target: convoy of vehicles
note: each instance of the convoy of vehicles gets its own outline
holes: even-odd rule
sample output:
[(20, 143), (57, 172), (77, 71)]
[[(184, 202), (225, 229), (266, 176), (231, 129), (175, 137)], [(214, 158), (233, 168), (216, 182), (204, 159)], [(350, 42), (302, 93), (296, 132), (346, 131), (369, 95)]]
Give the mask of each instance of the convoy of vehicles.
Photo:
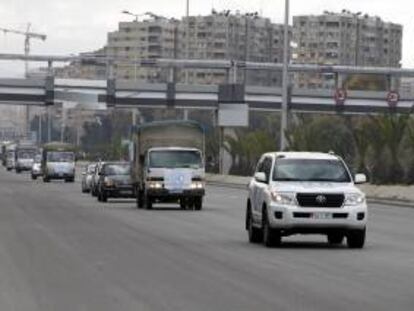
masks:
[(201, 211), (203, 198), (205, 191), (204, 146), (204, 130), (198, 123), (187, 121), (166, 121), (149, 123), (137, 128), (133, 136), (134, 150), (132, 165), (132, 178), (137, 199), (137, 207), (151, 209), (154, 203), (178, 203), (182, 209), (193, 208)]
[(43, 147), (41, 169), (42, 167), (43, 179), (44, 182), (48, 182), (53, 179), (60, 179), (66, 182), (74, 182), (75, 178), (75, 155), (76, 147), (70, 144), (53, 142), (44, 145)]
[(358, 174), (353, 177), (343, 160), (334, 154), (281, 152), (283, 153), (268, 153), (262, 156), (257, 166), (256, 171), (249, 185), (249, 192), (246, 211), (246, 228), (248, 232), (250, 242), (262, 242), (268, 247), (281, 244), (281, 237), (296, 234), (319, 234), (326, 235), (330, 244), (341, 244), (346, 237), (349, 248), (360, 248), (364, 246), (368, 214), (365, 196), (354, 184), (366, 183), (366, 175)]
[[(363, 248), (365, 243), (368, 213), (365, 195), (355, 186), (366, 182), (367, 178), (362, 173), (353, 176), (343, 160), (333, 153), (302, 152), (274, 152), (264, 154), (259, 160), (253, 177), (248, 186), (245, 226), (251, 243), (261, 242), (268, 247), (280, 245), (283, 237), (298, 234), (314, 234), (325, 235), (329, 244), (334, 245), (342, 244), (345, 239), (349, 248)], [(110, 198), (135, 198), (138, 208), (152, 209), (154, 203), (178, 203), (182, 209), (190, 209), (201, 210), (205, 191), (204, 146), (204, 131), (198, 123), (186, 121), (152, 122), (137, 128), (133, 134), (130, 161), (90, 163), (83, 168), (81, 188), (83, 193), (89, 192), (101, 202), (106, 202)], [(2, 145), (2, 161), (8, 170), (16, 169), (16, 173), (30, 169), (32, 179), (42, 176), (45, 183), (53, 179), (62, 179), (66, 182), (73, 182), (75, 178), (75, 147), (69, 144), (57, 143), (45, 144), (40, 154), (36, 146), (25, 143), (7, 143)]]

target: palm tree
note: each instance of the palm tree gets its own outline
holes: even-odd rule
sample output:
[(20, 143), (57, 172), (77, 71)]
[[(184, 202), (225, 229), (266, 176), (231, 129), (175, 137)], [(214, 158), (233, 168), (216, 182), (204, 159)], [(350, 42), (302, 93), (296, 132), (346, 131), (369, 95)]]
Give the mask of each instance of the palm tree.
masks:
[[(374, 151), (380, 153), (375, 156), (377, 156), (376, 165), (375, 164), (376, 169), (381, 169), (381, 166), (389, 169), (388, 174), (385, 174), (386, 179), (381, 182), (392, 183), (402, 182), (404, 173), (399, 157), (401, 143), (405, 135), (407, 126), (410, 118), (409, 114), (405, 115), (389, 114), (379, 116), (371, 117), (374, 127), (373, 138), (376, 137), (372, 141), (374, 147)], [(384, 163), (378, 162), (384, 147), (387, 149), (390, 159), (388, 166)]]

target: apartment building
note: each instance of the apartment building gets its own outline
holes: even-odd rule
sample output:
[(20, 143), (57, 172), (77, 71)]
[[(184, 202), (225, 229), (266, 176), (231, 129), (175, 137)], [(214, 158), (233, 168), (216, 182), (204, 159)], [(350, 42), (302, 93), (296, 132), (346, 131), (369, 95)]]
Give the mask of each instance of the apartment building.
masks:
[[(293, 16), (293, 40), (297, 46), (294, 62), (299, 63), (337, 65), (400, 67), (402, 56), (402, 26), (397, 24), (385, 22), (378, 17), (353, 13), (345, 10), (340, 13), (325, 12), (321, 15)], [(317, 88), (329, 88), (333, 86), (334, 82), (331, 75), (299, 74), (295, 74), (295, 83), (296, 87)]]
[[(219, 13), (215, 12), (207, 16), (191, 16), (182, 20), (179, 27), (179, 57), (193, 59), (250, 61), (255, 62), (281, 62), (283, 58), (283, 25), (271, 23), (270, 19), (261, 17), (257, 14), (242, 14), (238, 13), (232, 14), (228, 11)], [(217, 84), (226, 82), (228, 78), (224, 70), (213, 70), (200, 69), (183, 71), (180, 75), (180, 81), (186, 81), (191, 84)], [(260, 86), (279, 85), (281, 81), (280, 73), (257, 71), (246, 72), (240, 71), (237, 77), (237, 82)], [(187, 29), (189, 29), (189, 35), (187, 38)]]
[(106, 49), (106, 55), (110, 57), (119, 58), (115, 65), (114, 69), (116, 78), (120, 79), (153, 82), (167, 81), (168, 76), (168, 71), (155, 68), (148, 68), (131, 64), (131, 62), (138, 62), (141, 60), (164, 58), (175, 58), (177, 54), (178, 24), (177, 20), (158, 17), (141, 21), (121, 22), (117, 31), (108, 33), (108, 39)]

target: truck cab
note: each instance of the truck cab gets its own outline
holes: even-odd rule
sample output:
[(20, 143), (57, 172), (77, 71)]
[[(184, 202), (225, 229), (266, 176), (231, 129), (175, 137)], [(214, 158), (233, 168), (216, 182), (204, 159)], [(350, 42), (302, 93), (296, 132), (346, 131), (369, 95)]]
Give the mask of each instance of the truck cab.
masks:
[(58, 179), (65, 180), (65, 182), (74, 182), (75, 176), (75, 147), (69, 144), (59, 143), (49, 143), (44, 146), (42, 154), (42, 165), (43, 181), (48, 182), (53, 179)]

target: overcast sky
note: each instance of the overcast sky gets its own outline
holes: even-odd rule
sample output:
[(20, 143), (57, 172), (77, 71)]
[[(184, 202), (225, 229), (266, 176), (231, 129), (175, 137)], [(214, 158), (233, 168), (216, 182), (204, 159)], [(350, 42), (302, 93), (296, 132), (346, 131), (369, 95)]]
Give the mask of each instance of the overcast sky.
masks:
[[(182, 17), (185, 13), (185, 6), (186, 0), (153, 0), (149, 1), (131, 0), (0, 0), (0, 27), (24, 30), (28, 22), (32, 22), (32, 30), (48, 35), (46, 42), (32, 40), (32, 54), (75, 54), (96, 49), (105, 45), (107, 32), (116, 30), (119, 21), (131, 20), (134, 18), (120, 14), (123, 9), (138, 13), (150, 11), (168, 17)], [(398, 23), (404, 25), (403, 52), (403, 66), (414, 68), (414, 55), (412, 51), (414, 47), (414, 24), (412, 20), (414, 5), (411, 0), (291, 0), (291, 15), (314, 14), (320, 14), (325, 10), (338, 12), (345, 9), (355, 12), (361, 11), (370, 15), (376, 15), (387, 21)], [(208, 15), (213, 7), (217, 10), (229, 9), (233, 11), (238, 10), (243, 13), (256, 11), (261, 12), (264, 17), (268, 17), (275, 22), (283, 22), (284, 0), (191, 0), (190, 15)], [(0, 31), (0, 53), (23, 53), (23, 37), (10, 34), (5, 35)], [(0, 76), (20, 75), (23, 71), (23, 66), (0, 61)]]

